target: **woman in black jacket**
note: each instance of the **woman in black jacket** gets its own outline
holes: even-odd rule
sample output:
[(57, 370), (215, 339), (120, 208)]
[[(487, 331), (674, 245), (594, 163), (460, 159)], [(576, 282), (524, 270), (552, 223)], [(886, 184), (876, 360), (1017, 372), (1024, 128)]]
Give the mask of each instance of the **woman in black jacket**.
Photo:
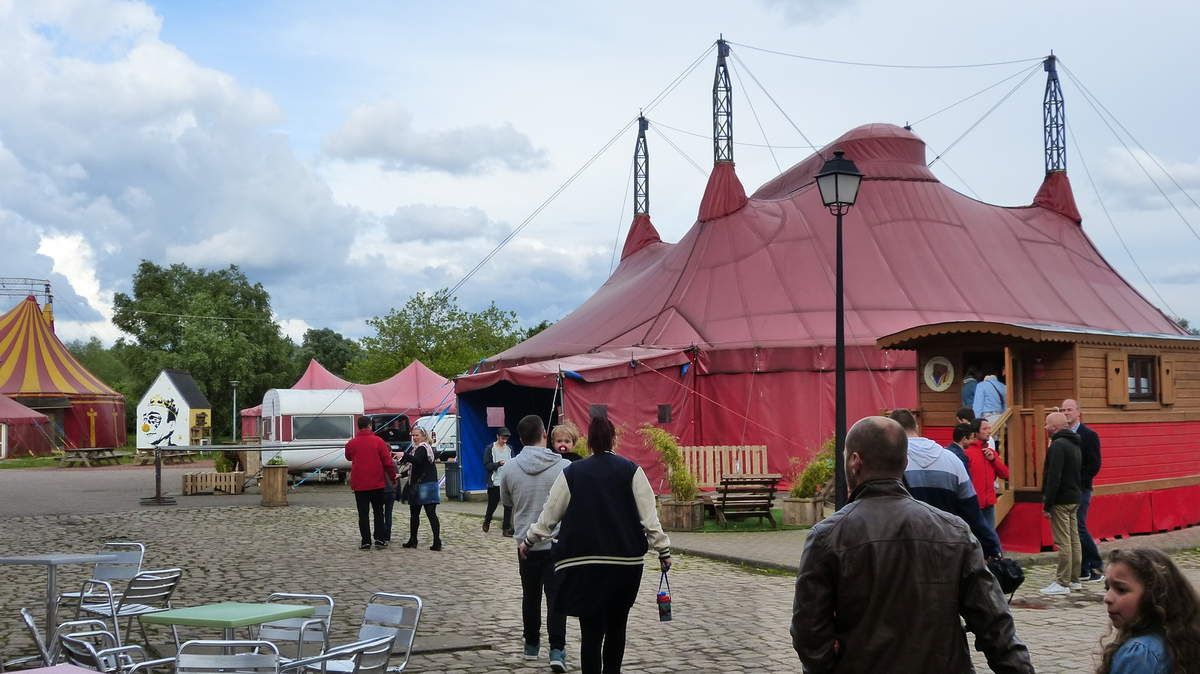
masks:
[(608, 418), (592, 419), (588, 431), (588, 445), (594, 454), (565, 468), (553, 485), (540, 516), (519, 544), (518, 552), (523, 558), (529, 546), (551, 537), (561, 522), (551, 554), (555, 564), (555, 578), (560, 584), (555, 601), (558, 610), (579, 618), (581, 640), (581, 667), (583, 674), (619, 673), (624, 654), (628, 616), (639, 587), (647, 550), (652, 547), (658, 554), (662, 571), (670, 569), (670, 543), (660, 524), (655, 505), (655, 497), (645, 473), (637, 464), (613, 453), (615, 430)]
[(442, 542), (440, 538), (440, 522), (435, 509), (440, 500), (437, 470), (434, 460), (434, 452), (430, 444), (426, 430), (418, 427), (411, 431), (412, 447), (401, 461), (411, 463), (409, 502), (410, 512), (410, 539), (401, 547), (414, 549), (417, 545), (417, 534), (419, 527), (421, 509), (424, 508), (433, 533), (433, 543), (429, 550), (438, 551), (442, 550)]

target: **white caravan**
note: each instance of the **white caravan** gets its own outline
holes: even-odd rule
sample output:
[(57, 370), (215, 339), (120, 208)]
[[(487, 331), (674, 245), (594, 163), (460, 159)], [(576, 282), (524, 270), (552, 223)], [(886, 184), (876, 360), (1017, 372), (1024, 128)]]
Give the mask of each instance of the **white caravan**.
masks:
[(438, 458), (444, 460), (449, 457), (457, 455), (458, 416), (454, 414), (446, 414), (441, 416), (437, 415), (422, 416), (416, 421), (416, 426), (433, 433), (436, 437), (436, 444), (435, 448)]
[(270, 389), (264, 396), (262, 407), (262, 460), (264, 465), (280, 453), (290, 472), (303, 472), (317, 470), (337, 472), (342, 476), (350, 469), (350, 463), (345, 459), (344, 446), (356, 433), (356, 419), (364, 414), (364, 402), (360, 392), (353, 389), (304, 390), (288, 389)]

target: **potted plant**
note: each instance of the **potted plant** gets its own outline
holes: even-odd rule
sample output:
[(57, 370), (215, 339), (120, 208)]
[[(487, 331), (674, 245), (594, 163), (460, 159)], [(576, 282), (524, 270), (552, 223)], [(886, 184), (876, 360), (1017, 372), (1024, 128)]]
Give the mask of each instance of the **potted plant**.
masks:
[(811, 526), (823, 517), (824, 487), (831, 481), (834, 472), (833, 441), (832, 437), (823, 444), (821, 449), (798, 475), (794, 473), (792, 484), (788, 497), (783, 499), (782, 519), (785, 525), (802, 526)]
[(683, 455), (679, 448), (677, 438), (661, 428), (646, 424), (640, 430), (646, 446), (658, 452), (668, 471), (668, 482), (670, 489), (670, 498), (659, 503), (661, 522), (665, 530), (680, 531), (698, 531), (703, 527), (704, 503), (696, 498), (699, 490), (697, 480), (684, 464)]

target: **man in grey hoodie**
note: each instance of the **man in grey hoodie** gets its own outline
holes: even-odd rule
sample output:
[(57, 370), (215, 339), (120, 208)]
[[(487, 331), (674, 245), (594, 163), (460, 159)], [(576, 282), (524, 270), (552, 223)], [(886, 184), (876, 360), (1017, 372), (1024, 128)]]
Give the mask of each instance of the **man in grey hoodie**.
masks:
[(899, 423), (908, 436), (908, 462), (904, 474), (904, 482), (913, 498), (950, 513), (957, 515), (967, 524), (980, 543), (985, 558), (1001, 556), (1001, 546), (996, 532), (988, 525), (981, 512), (976, 492), (965, 467), (961, 460), (933, 440), (919, 436), (915, 416), (907, 409), (896, 409), (889, 415), (891, 419)]
[[(516, 458), (510, 461), (501, 478), (500, 495), (503, 506), (512, 508), (516, 541), (523, 541), (531, 525), (537, 521), (554, 482), (570, 462), (547, 447), (547, 435), (541, 417), (529, 415), (520, 420), (517, 428), (519, 438), (524, 446)], [(566, 672), (565, 650), (566, 614), (554, 609), (554, 563), (551, 558), (550, 543), (548, 539), (532, 547), (523, 559), (518, 559), (522, 590), (522, 609), (525, 659), (536, 659), (539, 654), (542, 594), (546, 597), (550, 668), (555, 672)]]

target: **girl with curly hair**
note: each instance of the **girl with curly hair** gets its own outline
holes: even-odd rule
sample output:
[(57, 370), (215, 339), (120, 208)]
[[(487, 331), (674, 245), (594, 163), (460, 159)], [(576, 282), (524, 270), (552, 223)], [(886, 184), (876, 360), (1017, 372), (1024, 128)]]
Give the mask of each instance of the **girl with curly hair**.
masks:
[(1105, 574), (1106, 591), (1104, 602), (1116, 636), (1104, 648), (1098, 674), (1194, 674), (1200, 671), (1200, 600), (1195, 589), (1166, 554), (1158, 550), (1142, 549), (1115, 550), (1110, 553)]

